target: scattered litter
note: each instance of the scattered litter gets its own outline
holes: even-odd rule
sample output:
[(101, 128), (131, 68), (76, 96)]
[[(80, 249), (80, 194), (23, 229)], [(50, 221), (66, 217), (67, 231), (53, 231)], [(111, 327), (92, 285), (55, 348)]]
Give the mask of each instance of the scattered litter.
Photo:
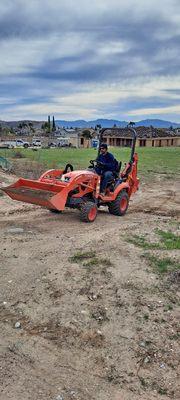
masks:
[(160, 368), (165, 368), (165, 364), (163, 362), (160, 366)]
[(17, 228), (19, 227), (15, 228), (10, 228), (6, 231), (9, 233), (16, 234), (23, 233), (24, 231), (24, 229), (22, 228)]

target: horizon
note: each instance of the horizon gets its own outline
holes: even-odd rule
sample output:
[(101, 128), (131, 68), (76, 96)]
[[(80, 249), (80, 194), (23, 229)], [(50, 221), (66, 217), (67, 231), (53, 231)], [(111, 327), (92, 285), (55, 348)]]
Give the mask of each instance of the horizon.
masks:
[[(129, 122), (124, 119), (120, 120), (121, 119), (116, 119), (102, 118), (98, 117), (95, 119), (88, 120), (84, 119), (76, 119), (70, 120), (72, 119), (67, 120), (63, 119), (55, 118), (55, 122), (57, 121), (76, 122), (82, 121), (87, 122), (92, 122), (99, 121), (99, 120), (123, 122), (130, 123), (130, 121)], [(144, 119), (140, 119), (136, 121), (135, 120), (131, 121), (131, 122), (135, 123), (135, 124), (140, 122), (149, 120), (152, 121), (168, 122), (174, 124), (180, 124), (179, 122), (171, 121), (165, 119), (157, 118), (148, 118)], [(7, 120), (1, 120), (0, 118), (0, 123), (3, 122), (8, 122), (6, 123), (13, 122), (29, 121), (36, 122), (45, 122), (49, 119), (46, 119), (48, 118), (40, 120), (36, 119), (37, 120), (30, 118), (25, 118), (27, 119)], [(51, 120), (52, 123), (52, 116), (50, 116)]]
[(23, 0), (8, 0), (0, 5), (0, 46), (1, 52), (0, 75), (0, 121), (18, 121), (23, 120), (46, 121), (48, 115), (54, 115), (56, 120), (66, 120), (66, 121), (107, 119), (136, 122), (148, 119), (158, 119), (179, 124), (180, 106), (180, 56), (179, 52), (180, 30), (180, 2), (176, 0), (148, 0), (145, 5), (144, 0), (129, 0), (126, 4), (121, 0), (93, 0), (87, 5), (81, 0), (72, 0), (67, 4), (65, 0), (59, 1), (42, 0), (24, 4)]
[[(100, 123), (101, 128), (108, 128), (110, 129), (114, 127), (121, 129), (127, 127), (129, 123), (133, 123), (135, 128), (142, 127), (146, 128), (150, 127), (162, 129), (180, 129), (180, 123), (176, 123), (176, 122), (158, 119), (148, 119), (136, 121), (115, 120), (109, 119), (105, 119), (99, 118), (95, 120), (64, 120), (54, 119), (56, 127), (60, 128), (87, 129), (91, 128), (95, 129)], [(13, 127), (18, 123), (31, 123), (38, 126), (38, 124), (43, 124), (48, 121), (50, 117), (51, 124), (54, 116), (49, 116), (47, 120), (39, 120), (29, 119), (9, 121), (4, 121), (0, 120), (0, 126), (2, 122), (6, 125), (3, 126), (9, 126)]]

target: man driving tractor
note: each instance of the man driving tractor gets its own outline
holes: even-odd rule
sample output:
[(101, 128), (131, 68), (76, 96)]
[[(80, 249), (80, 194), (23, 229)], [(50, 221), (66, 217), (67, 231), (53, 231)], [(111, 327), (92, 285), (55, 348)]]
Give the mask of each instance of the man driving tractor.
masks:
[(114, 158), (113, 154), (109, 153), (108, 151), (108, 147), (106, 143), (101, 143), (100, 148), (100, 153), (96, 161), (97, 161), (97, 165), (95, 168), (96, 173), (101, 176), (100, 194), (105, 195), (105, 191), (108, 183), (110, 181), (114, 178), (114, 173), (117, 172), (118, 164), (117, 160)]
[[(136, 136), (136, 131), (132, 127), (128, 128), (132, 133), (132, 142), (130, 158), (122, 172), (120, 173), (121, 162), (117, 162), (112, 154), (108, 152), (107, 144), (100, 141), (99, 150), (97, 160), (90, 160), (90, 167), (86, 170), (74, 170), (72, 164), (67, 164), (65, 168), (61, 169), (52, 169), (45, 172), (36, 180), (27, 179), (21, 178), (16, 182), (6, 187), (1, 188), (6, 194), (14, 200), (21, 201), (26, 203), (35, 204), (46, 208), (53, 212), (63, 211), (66, 207), (80, 210), (80, 217), (83, 222), (93, 222), (96, 218), (99, 206), (102, 205), (107, 206), (110, 214), (118, 216), (123, 216), (127, 211), (129, 204), (129, 200), (132, 194), (138, 190), (139, 182), (137, 175), (137, 169), (138, 157), (135, 152)], [(99, 188), (100, 180), (102, 180), (100, 189), (101, 193), (106, 190), (106, 196), (99, 195)], [(102, 139), (104, 130), (102, 130), (100, 139)], [(106, 189), (110, 182), (109, 190)], [(114, 181), (111, 186), (112, 179)]]

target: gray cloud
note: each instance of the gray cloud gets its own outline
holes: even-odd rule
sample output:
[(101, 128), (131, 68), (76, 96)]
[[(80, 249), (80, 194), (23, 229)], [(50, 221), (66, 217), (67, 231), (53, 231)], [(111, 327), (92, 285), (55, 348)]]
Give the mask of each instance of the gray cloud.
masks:
[[(107, 89), (112, 85), (117, 85), (117, 89), (127, 86), (127, 98), (119, 92), (119, 100), (116, 94), (107, 108), (102, 97), (102, 103), (98, 100), (98, 106), (97, 113), (115, 113), (118, 118), (118, 109), (125, 113), (132, 109), (157, 107), (162, 108), (177, 104), (179, 99), (173, 99), (174, 87), (172, 81), (177, 80), (177, 86), (180, 85), (179, 76), (180, 58), (179, 54), (180, 32), (180, 1), (172, 0), (147, 1), (145, 6), (142, 0), (130, 0), (125, 5), (124, 1), (114, 0), (92, 0), (88, 7), (83, 0), (72, 0), (68, 2), (56, 0), (32, 1), (28, 4), (21, 0), (7, 0), (5, 4), (0, 4), (0, 49), (1, 53), (0, 78), (0, 95), (2, 99), (11, 98), (15, 107), (19, 104), (29, 105), (55, 103), (58, 96), (68, 96), (72, 93), (87, 93), (87, 97), (93, 91), (93, 87)], [(149, 91), (149, 101), (143, 91), (141, 98), (136, 101), (131, 92), (131, 85), (139, 85), (139, 91), (152, 81), (157, 81), (157, 88), (153, 86), (153, 92)], [(5, 100), (1, 115), (5, 116), (4, 108), (8, 113), (9, 107)], [(125, 106), (119, 107), (123, 101)]]

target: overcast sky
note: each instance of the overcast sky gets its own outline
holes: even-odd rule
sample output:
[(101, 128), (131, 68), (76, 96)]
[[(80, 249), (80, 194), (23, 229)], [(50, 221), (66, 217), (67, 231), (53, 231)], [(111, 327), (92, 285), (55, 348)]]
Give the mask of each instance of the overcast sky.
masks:
[(157, 118), (166, 119), (176, 122), (180, 121), (180, 0), (30, 0), (0, 0), (0, 119), (5, 120), (32, 119), (47, 119), (47, 115), (55, 115), (55, 119), (86, 119), (107, 118), (136, 121), (147, 118)]

